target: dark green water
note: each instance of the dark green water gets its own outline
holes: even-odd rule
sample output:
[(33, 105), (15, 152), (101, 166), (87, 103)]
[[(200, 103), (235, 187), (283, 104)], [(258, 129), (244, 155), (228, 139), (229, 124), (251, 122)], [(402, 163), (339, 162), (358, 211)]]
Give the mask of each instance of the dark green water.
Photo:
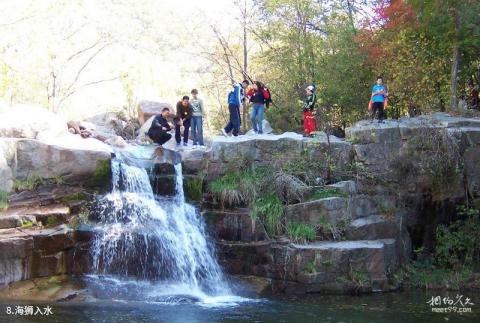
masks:
[(6, 306), (18, 305), (21, 303), (7, 304), (0, 304), (2, 311), (0, 315), (0, 322), (126, 322), (130, 323), (139, 322), (286, 322), (384, 322), (388, 323), (401, 322), (480, 322), (480, 305), (476, 305), (480, 299), (480, 295), (473, 293), (458, 293), (464, 297), (469, 297), (474, 305), (468, 305), (472, 312), (468, 314), (449, 313), (451, 314), (432, 313), (432, 308), (427, 302), (433, 296), (448, 296), (455, 301), (457, 293), (435, 292), (414, 292), (389, 293), (359, 296), (326, 296), (316, 295), (297, 297), (253, 298), (236, 302), (213, 304), (185, 302), (168, 304), (164, 302), (118, 301), (98, 300), (90, 302), (77, 303), (73, 302), (46, 304), (37, 304), (31, 303), (26, 305), (42, 306), (51, 305), (53, 315), (45, 316), (33, 316), (5, 315)]

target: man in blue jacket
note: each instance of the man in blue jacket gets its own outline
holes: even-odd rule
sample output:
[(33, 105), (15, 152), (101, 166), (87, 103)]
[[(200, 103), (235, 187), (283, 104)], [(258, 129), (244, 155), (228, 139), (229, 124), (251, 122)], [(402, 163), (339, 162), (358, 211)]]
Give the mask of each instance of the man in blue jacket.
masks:
[(230, 118), (228, 123), (225, 128), (221, 129), (223, 135), (227, 137), (230, 132), (232, 132), (233, 136), (238, 136), (240, 128), (241, 121), (240, 110), (240, 106), (243, 102), (245, 97), (245, 90), (249, 84), (249, 80), (245, 80), (241, 83), (235, 83), (232, 90), (228, 93), (228, 102)]

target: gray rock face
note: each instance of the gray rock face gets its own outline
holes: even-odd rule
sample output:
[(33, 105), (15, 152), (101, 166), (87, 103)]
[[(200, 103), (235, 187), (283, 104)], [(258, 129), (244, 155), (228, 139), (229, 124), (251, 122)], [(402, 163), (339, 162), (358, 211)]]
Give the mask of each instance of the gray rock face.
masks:
[(335, 293), (381, 290), (388, 289), (390, 274), (398, 268), (399, 262), (396, 256), (394, 239), (383, 239), (379, 240), (330, 242), (320, 242), (303, 245), (292, 245), (278, 244), (266, 241), (253, 243), (231, 242), (219, 242), (219, 257), (229, 273), (265, 277), (274, 280), (275, 290), (290, 293), (330, 292)]
[(250, 211), (249, 209), (234, 209), (236, 210), (224, 211), (207, 211), (204, 213), (209, 229), (217, 239), (233, 241), (259, 241), (266, 240), (267, 236), (264, 227), (258, 220), (253, 221), (249, 215)]
[(174, 113), (172, 106), (168, 103), (164, 103), (152, 101), (148, 101), (144, 100), (145, 101), (140, 101), (138, 105), (138, 120), (140, 124), (141, 125), (142, 125), (150, 118), (155, 115), (160, 114), (165, 107), (170, 109), (171, 112)]
[(301, 135), (287, 132), (281, 135), (246, 135), (235, 137), (226, 137), (220, 136), (211, 138), (211, 152), (209, 157), (208, 178), (215, 178), (223, 174), (226, 170), (229, 163), (239, 159), (250, 160), (258, 164), (269, 165), (294, 158), (297, 158), (308, 151), (312, 158), (327, 164), (327, 156), (330, 155), (335, 164), (335, 168), (340, 171), (345, 168), (350, 161), (351, 151), (351, 144), (330, 135), (330, 146), (325, 136), (320, 136), (317, 138), (303, 138)]
[(340, 197), (330, 197), (322, 199), (308, 202), (289, 205), (286, 209), (286, 218), (290, 221), (307, 223), (313, 225), (318, 225), (323, 221), (328, 221), (328, 223), (335, 224), (343, 219), (348, 219), (351, 217), (347, 210), (348, 206), (348, 199)]
[(72, 272), (72, 261), (66, 261), (72, 257), (71, 252), (75, 249), (76, 243), (73, 238), (73, 230), (64, 225), (46, 229), (38, 229), (34, 228), (24, 229), (0, 229), (0, 286), (16, 281), (34, 278), (63, 274), (67, 274)]
[(87, 178), (95, 173), (99, 162), (110, 160), (110, 153), (106, 151), (94, 150), (77, 149), (73, 147), (65, 147), (53, 145), (49, 145), (39, 141), (33, 140), (19, 140), (17, 144), (17, 161), (15, 171), (15, 177), (18, 179), (25, 179), (31, 176), (39, 176), (43, 178), (52, 178), (56, 176), (64, 176), (68, 178)]

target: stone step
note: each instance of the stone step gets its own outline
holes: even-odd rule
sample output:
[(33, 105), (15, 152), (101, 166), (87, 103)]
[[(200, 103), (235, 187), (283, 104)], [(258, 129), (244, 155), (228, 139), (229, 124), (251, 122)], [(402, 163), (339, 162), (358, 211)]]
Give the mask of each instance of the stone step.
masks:
[[(25, 223), (33, 222), (33, 224), (40, 223), (44, 225), (55, 225), (66, 222), (70, 214), (70, 208), (62, 204), (53, 204), (55, 205), (21, 207), (11, 208), (3, 212), (0, 212), (0, 228), (15, 227), (21, 227)], [(24, 220), (20, 225), (12, 226), (2, 226), (2, 219), (7, 224), (12, 223), (12, 219)]]
[(75, 256), (73, 230), (64, 225), (48, 228), (30, 227), (32, 228), (20, 228), (0, 229), (0, 270), (0, 286), (16, 281), (27, 279), (68, 273), (71, 269), (71, 258)]
[(285, 288), (290, 288), (292, 292), (341, 292), (360, 289), (364, 291), (386, 290), (390, 288), (389, 282), (400, 263), (395, 239), (379, 239), (377, 240), (343, 241), (335, 242), (330, 241), (301, 244), (278, 243), (274, 241), (247, 243), (219, 242), (218, 253), (220, 261), (230, 274), (255, 275), (285, 282)]
[(305, 202), (304, 203), (292, 204), (286, 207), (285, 210), (287, 221), (307, 223), (313, 225), (317, 225), (326, 220), (330, 223), (336, 224), (340, 219), (350, 217), (347, 211), (348, 203), (348, 199), (341, 197), (329, 197), (317, 200)]
[(35, 216), (31, 215), (9, 214), (0, 214), (0, 229), (19, 228), (24, 226), (28, 226), (37, 225), (37, 221)]
[(346, 240), (363, 240), (386, 239), (395, 239), (399, 238), (400, 234), (400, 228), (398, 224), (391, 220), (386, 219), (378, 215), (372, 215), (367, 217), (354, 220), (350, 223), (346, 230), (345, 234)]
[(341, 181), (333, 184), (327, 185), (325, 186), (332, 188), (337, 188), (341, 190), (343, 192), (349, 195), (351, 195), (357, 193), (357, 183), (356, 185), (355, 181), (349, 180), (347, 181)]
[(80, 187), (68, 186), (48, 185), (38, 187), (36, 190), (26, 191), (22, 191), (18, 193), (11, 194), (9, 197), (9, 208), (33, 207), (49, 205), (61, 203), (63, 199), (67, 199), (73, 196), (81, 194), (85, 194), (85, 189)]

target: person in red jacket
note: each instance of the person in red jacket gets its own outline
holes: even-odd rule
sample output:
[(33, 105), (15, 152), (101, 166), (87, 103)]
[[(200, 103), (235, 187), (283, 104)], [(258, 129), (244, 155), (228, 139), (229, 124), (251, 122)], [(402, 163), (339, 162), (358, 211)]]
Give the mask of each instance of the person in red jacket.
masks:
[(315, 92), (315, 85), (309, 85), (305, 90), (306, 94), (306, 98), (304, 102), (303, 110), (304, 116), (304, 137), (313, 137), (316, 130), (316, 123), (314, 113), (317, 98)]
[(253, 87), (248, 90), (246, 95), (250, 98), (250, 102), (252, 102), (253, 106), (251, 116), (252, 127), (256, 135), (257, 134), (263, 134), (263, 129), (262, 125), (265, 106), (266, 101), (271, 97), (268, 92), (264, 87), (262, 83), (258, 81), (254, 81)]

